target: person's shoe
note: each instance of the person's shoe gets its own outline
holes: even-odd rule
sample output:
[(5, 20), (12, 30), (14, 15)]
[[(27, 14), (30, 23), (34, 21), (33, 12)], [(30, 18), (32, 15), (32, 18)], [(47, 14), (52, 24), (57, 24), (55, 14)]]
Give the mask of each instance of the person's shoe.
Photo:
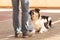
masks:
[(22, 32), (15, 34), (16, 39), (17, 38), (22, 37)]
[(28, 33), (23, 33), (22, 39), (23, 38), (25, 38), (30, 37), (34, 34), (30, 32), (26, 32)]

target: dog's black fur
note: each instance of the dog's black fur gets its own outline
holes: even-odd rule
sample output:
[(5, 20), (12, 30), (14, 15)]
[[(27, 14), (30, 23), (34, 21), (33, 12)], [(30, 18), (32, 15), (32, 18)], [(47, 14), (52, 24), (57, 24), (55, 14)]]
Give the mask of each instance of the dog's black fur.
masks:
[(48, 21), (45, 23), (44, 24), (47, 29), (49, 28), (47, 26), (49, 25), (51, 28), (52, 24), (51, 25), (52, 21), (51, 19), (50, 21), (48, 20), (49, 16), (41, 16), (42, 19), (46, 19)]

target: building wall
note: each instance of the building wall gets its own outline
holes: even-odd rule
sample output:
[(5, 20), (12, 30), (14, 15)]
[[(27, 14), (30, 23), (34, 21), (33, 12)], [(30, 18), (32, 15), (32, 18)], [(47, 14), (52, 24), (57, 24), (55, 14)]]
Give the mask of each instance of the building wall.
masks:
[[(60, 7), (60, 0), (29, 0), (30, 4), (29, 6), (32, 7)], [(11, 4), (11, 0), (0, 0), (0, 6), (13, 6)]]

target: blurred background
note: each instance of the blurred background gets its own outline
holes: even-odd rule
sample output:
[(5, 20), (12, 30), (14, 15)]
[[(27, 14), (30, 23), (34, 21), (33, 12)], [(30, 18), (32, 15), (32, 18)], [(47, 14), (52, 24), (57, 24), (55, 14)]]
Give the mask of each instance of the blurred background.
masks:
[[(59, 10), (60, 6), (60, 0), (29, 0), (30, 4), (29, 2), (29, 5), (32, 9), (34, 7), (47, 8), (55, 8), (53, 9), (57, 8), (56, 9), (58, 8)], [(11, 3), (12, 5), (11, 0), (0, 0), (0, 8), (12, 8), (12, 6)]]

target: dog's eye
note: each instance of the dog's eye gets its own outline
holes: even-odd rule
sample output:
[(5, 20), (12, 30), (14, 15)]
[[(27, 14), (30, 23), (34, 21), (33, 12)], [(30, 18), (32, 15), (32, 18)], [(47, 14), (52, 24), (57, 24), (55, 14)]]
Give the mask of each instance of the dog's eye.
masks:
[(33, 11), (32, 14), (33, 15), (34, 15)]
[(34, 12), (32, 10), (31, 15), (34, 15)]
[(31, 16), (35, 14), (34, 13), (32, 9), (29, 13)]

